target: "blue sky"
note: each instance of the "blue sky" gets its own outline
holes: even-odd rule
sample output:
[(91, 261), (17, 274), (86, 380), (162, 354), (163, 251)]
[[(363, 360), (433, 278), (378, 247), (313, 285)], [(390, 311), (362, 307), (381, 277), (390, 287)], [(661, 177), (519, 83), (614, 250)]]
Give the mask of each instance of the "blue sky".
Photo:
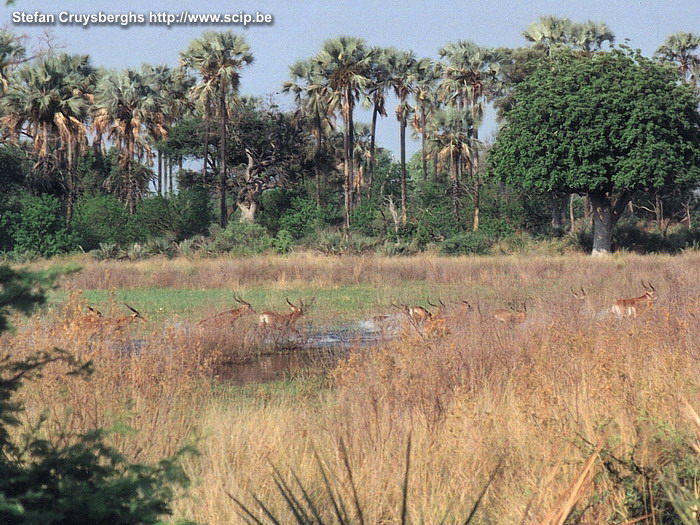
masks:
[[(367, 0), (259, 1), (239, 0), (234, 1), (132, 0), (113, 1), (83, 0), (45, 2), (40, 0), (17, 0), (14, 6), (0, 6), (0, 25), (35, 38), (49, 30), (55, 43), (63, 45), (68, 52), (90, 54), (95, 65), (117, 68), (127, 67), (138, 68), (143, 63), (176, 65), (181, 51), (204, 31), (229, 29), (244, 34), (255, 56), (255, 63), (244, 71), (241, 92), (252, 95), (274, 95), (288, 77), (288, 66), (297, 60), (311, 57), (319, 51), (324, 40), (343, 34), (362, 37), (370, 44), (412, 50), (419, 56), (438, 58), (437, 50), (449, 41), (471, 40), (480, 45), (514, 47), (527, 44), (521, 35), (524, 28), (541, 15), (554, 15), (578, 21), (591, 20), (608, 23), (619, 44), (626, 39), (650, 56), (669, 34), (679, 31), (700, 32), (700, 0), (462, 0), (451, 0), (434, 5), (418, 0)], [(246, 27), (193, 25), (168, 27), (153, 24), (133, 25), (123, 28), (116, 26), (91, 26), (87, 28), (71, 25), (13, 25), (12, 12), (57, 14), (62, 11), (75, 14), (111, 13), (120, 14), (131, 12), (146, 15), (150, 12), (179, 13), (184, 10), (194, 13), (216, 13), (261, 12), (273, 15), (273, 24)], [(398, 127), (392, 112), (378, 130), (378, 143), (398, 152)], [(493, 118), (487, 118), (481, 136), (488, 139), (495, 132)], [(283, 107), (289, 103), (283, 98), (277, 98)], [(419, 146), (415, 143), (409, 149), (414, 152)], [(358, 120), (369, 119), (364, 115), (359, 115)]]

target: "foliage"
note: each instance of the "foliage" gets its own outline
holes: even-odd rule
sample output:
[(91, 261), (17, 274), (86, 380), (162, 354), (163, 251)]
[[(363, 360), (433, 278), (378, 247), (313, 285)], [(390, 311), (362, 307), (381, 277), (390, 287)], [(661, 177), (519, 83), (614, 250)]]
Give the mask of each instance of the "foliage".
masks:
[(9, 192), (25, 183), (25, 174), (22, 160), (23, 156), (18, 149), (6, 147), (0, 147), (0, 203), (1, 205)]
[(212, 234), (212, 241), (205, 246), (205, 251), (211, 254), (232, 253), (240, 255), (262, 253), (273, 247), (273, 239), (263, 227), (257, 224), (244, 223), (237, 221), (231, 221), (224, 230), (219, 230)]
[(170, 196), (155, 196), (141, 202), (137, 210), (137, 220), (147, 233), (149, 237), (168, 237), (178, 242), (195, 235), (205, 233), (213, 221), (213, 213), (211, 201), (208, 192), (204, 189), (197, 186), (181, 190), (177, 194)]
[(700, 128), (700, 119), (692, 89), (677, 83), (672, 71), (637, 54), (616, 50), (610, 53), (599, 53), (590, 57), (563, 53), (550, 63), (545, 63), (515, 88), (515, 106), (506, 114), (507, 122), (498, 137), (490, 158), (496, 175), (512, 184), (541, 191), (561, 191), (582, 193), (623, 189), (659, 188), (668, 184), (700, 179)]
[(583, 54), (561, 51), (550, 60), (542, 62), (536, 71), (515, 87), (513, 107), (506, 114), (507, 122), (499, 134), (490, 156), (494, 175), (510, 184), (534, 191), (587, 194), (591, 201), (594, 225), (593, 252), (608, 253), (612, 243), (612, 230), (628, 204), (634, 191), (667, 188), (700, 180), (700, 116), (697, 99), (692, 88), (679, 82), (672, 68), (656, 63), (627, 48), (606, 53)]
[(17, 253), (28, 251), (34, 251), (43, 256), (51, 256), (75, 250), (77, 246), (77, 237), (70, 232), (65, 220), (60, 201), (55, 197), (49, 195), (35, 196), (25, 194), (20, 198), (18, 211), (8, 211), (1, 219), (4, 226), (7, 230), (13, 244), (13, 251)]
[(487, 235), (481, 232), (466, 232), (447, 238), (440, 246), (443, 253), (454, 255), (479, 255), (488, 253), (490, 246), (490, 241)]
[(143, 240), (143, 226), (128, 214), (127, 209), (114, 197), (107, 194), (93, 197), (88, 197), (78, 201), (73, 219), (72, 226), (77, 236), (77, 241), (84, 251), (96, 249), (102, 244), (122, 244)]
[(291, 207), (284, 212), (279, 221), (279, 228), (288, 231), (296, 240), (312, 234), (321, 228), (327, 215), (327, 209), (319, 208), (309, 197), (298, 197), (292, 200)]

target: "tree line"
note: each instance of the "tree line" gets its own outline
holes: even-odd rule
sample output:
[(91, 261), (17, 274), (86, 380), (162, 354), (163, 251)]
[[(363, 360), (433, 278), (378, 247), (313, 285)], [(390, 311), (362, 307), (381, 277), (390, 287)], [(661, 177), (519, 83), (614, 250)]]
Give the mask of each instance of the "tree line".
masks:
[[(418, 57), (412, 51), (372, 46), (360, 38), (343, 36), (326, 41), (316, 55), (292, 64), (282, 91), (293, 96), (294, 110), (282, 111), (273, 98), (243, 96), (240, 91), (241, 78), (254, 63), (254, 54), (244, 37), (231, 32), (206, 32), (179, 53), (179, 67), (144, 65), (139, 69), (105, 70), (93, 67), (88, 56), (49, 51), (30, 56), (22, 39), (6, 29), (0, 32), (0, 245), (5, 252), (40, 248), (44, 254), (161, 236), (179, 242), (198, 234), (213, 237), (244, 223), (261, 225), (280, 247), (332, 230), (347, 240), (352, 234), (418, 250), (436, 244), (448, 253), (477, 252), (500, 237), (526, 231), (534, 235), (557, 236), (590, 219), (593, 230), (588, 248), (607, 254), (615, 242), (613, 228), (624, 213), (651, 218), (664, 238), (672, 219), (690, 228), (698, 206), (696, 184), (700, 177), (698, 82), (700, 36), (689, 33), (671, 34), (651, 59), (615, 40), (607, 24), (543, 16), (523, 30), (528, 45), (514, 49), (484, 47), (465, 40), (447, 43), (438, 50), (439, 60)], [(392, 111), (398, 123), (400, 151), (398, 161), (377, 143), (377, 122)], [(495, 106), (502, 127), (493, 145), (479, 136), (487, 104)], [(410, 136), (420, 141), (420, 151), (408, 160), (405, 146)], [(359, 107), (370, 109), (370, 123), (355, 122)], [(218, 215), (218, 230), (212, 233), (211, 224)]]

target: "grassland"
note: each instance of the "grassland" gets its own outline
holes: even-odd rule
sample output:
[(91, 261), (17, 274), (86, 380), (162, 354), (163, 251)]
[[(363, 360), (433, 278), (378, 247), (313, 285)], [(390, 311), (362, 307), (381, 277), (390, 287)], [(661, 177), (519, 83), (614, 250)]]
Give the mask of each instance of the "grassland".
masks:
[[(476, 512), (476, 523), (553, 523), (570, 508), (580, 523), (661, 523), (696, 507), (695, 481), (700, 473), (694, 424), (685, 406), (700, 407), (700, 255), (691, 253), (676, 257), (623, 255), (607, 258), (440, 258), (428, 255), (410, 258), (292, 256), (202, 260), (160, 260), (137, 263), (84, 263), (84, 270), (63, 279), (48, 308), (20, 324), (16, 334), (5, 337), (5, 347), (15, 356), (57, 345), (95, 361), (97, 372), (90, 382), (70, 380), (54, 369), (24, 392), (30, 422), (49, 409), (48, 433), (69, 437), (95, 425), (126, 424), (136, 432), (114, 433), (113, 443), (136, 461), (153, 461), (196, 439), (200, 455), (186, 461), (195, 486), (176, 504), (176, 514), (204, 523), (243, 523), (235, 497), (259, 511), (250, 494), (255, 494), (287, 523), (292, 519), (273, 481), (273, 465), (290, 484), (296, 474), (326, 517), (333, 513), (327, 495), (329, 485), (348, 503), (358, 500), (365, 523), (400, 523), (406, 469), (409, 520), (413, 523), (463, 522), (489, 479), (493, 479)], [(233, 294), (243, 296), (258, 309), (286, 310), (284, 298), (317, 298), (305, 324), (310, 330), (393, 311), (391, 301), (425, 305), (427, 300), (467, 300), (475, 306), (469, 314), (455, 310), (421, 334), (408, 324), (397, 339), (355, 350), (328, 374), (304, 373), (278, 384), (231, 387), (215, 377), (223, 354), (233, 351), (244, 355), (256, 332), (251, 319), (205, 334), (193, 328), (197, 320), (233, 306)], [(76, 323), (89, 303), (110, 315), (125, 315), (121, 301), (137, 307), (149, 320), (116, 334), (86, 333)], [(641, 295), (643, 282), (652, 282), (660, 296), (654, 308), (635, 319), (616, 319), (607, 313), (616, 298)], [(514, 327), (492, 321), (490, 311), (511, 304), (527, 304), (527, 322)], [(134, 337), (145, 341), (139, 352), (114, 351)], [(585, 287), (587, 299), (577, 301), (569, 290)], [(408, 464), (405, 451), (410, 437), (411, 446)]]

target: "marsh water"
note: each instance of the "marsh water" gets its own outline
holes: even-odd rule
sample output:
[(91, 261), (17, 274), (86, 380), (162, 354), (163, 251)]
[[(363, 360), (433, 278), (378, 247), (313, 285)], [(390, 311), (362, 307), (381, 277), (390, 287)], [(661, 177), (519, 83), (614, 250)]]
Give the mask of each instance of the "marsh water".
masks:
[(270, 345), (275, 347), (276, 351), (257, 355), (238, 363), (231, 363), (221, 370), (220, 377), (237, 385), (267, 382), (281, 380), (304, 371), (317, 372), (331, 368), (353, 348), (370, 346), (395, 336), (398, 319), (388, 318), (379, 323), (371, 320), (363, 321), (331, 329), (305, 331), (284, 341), (269, 341)]

